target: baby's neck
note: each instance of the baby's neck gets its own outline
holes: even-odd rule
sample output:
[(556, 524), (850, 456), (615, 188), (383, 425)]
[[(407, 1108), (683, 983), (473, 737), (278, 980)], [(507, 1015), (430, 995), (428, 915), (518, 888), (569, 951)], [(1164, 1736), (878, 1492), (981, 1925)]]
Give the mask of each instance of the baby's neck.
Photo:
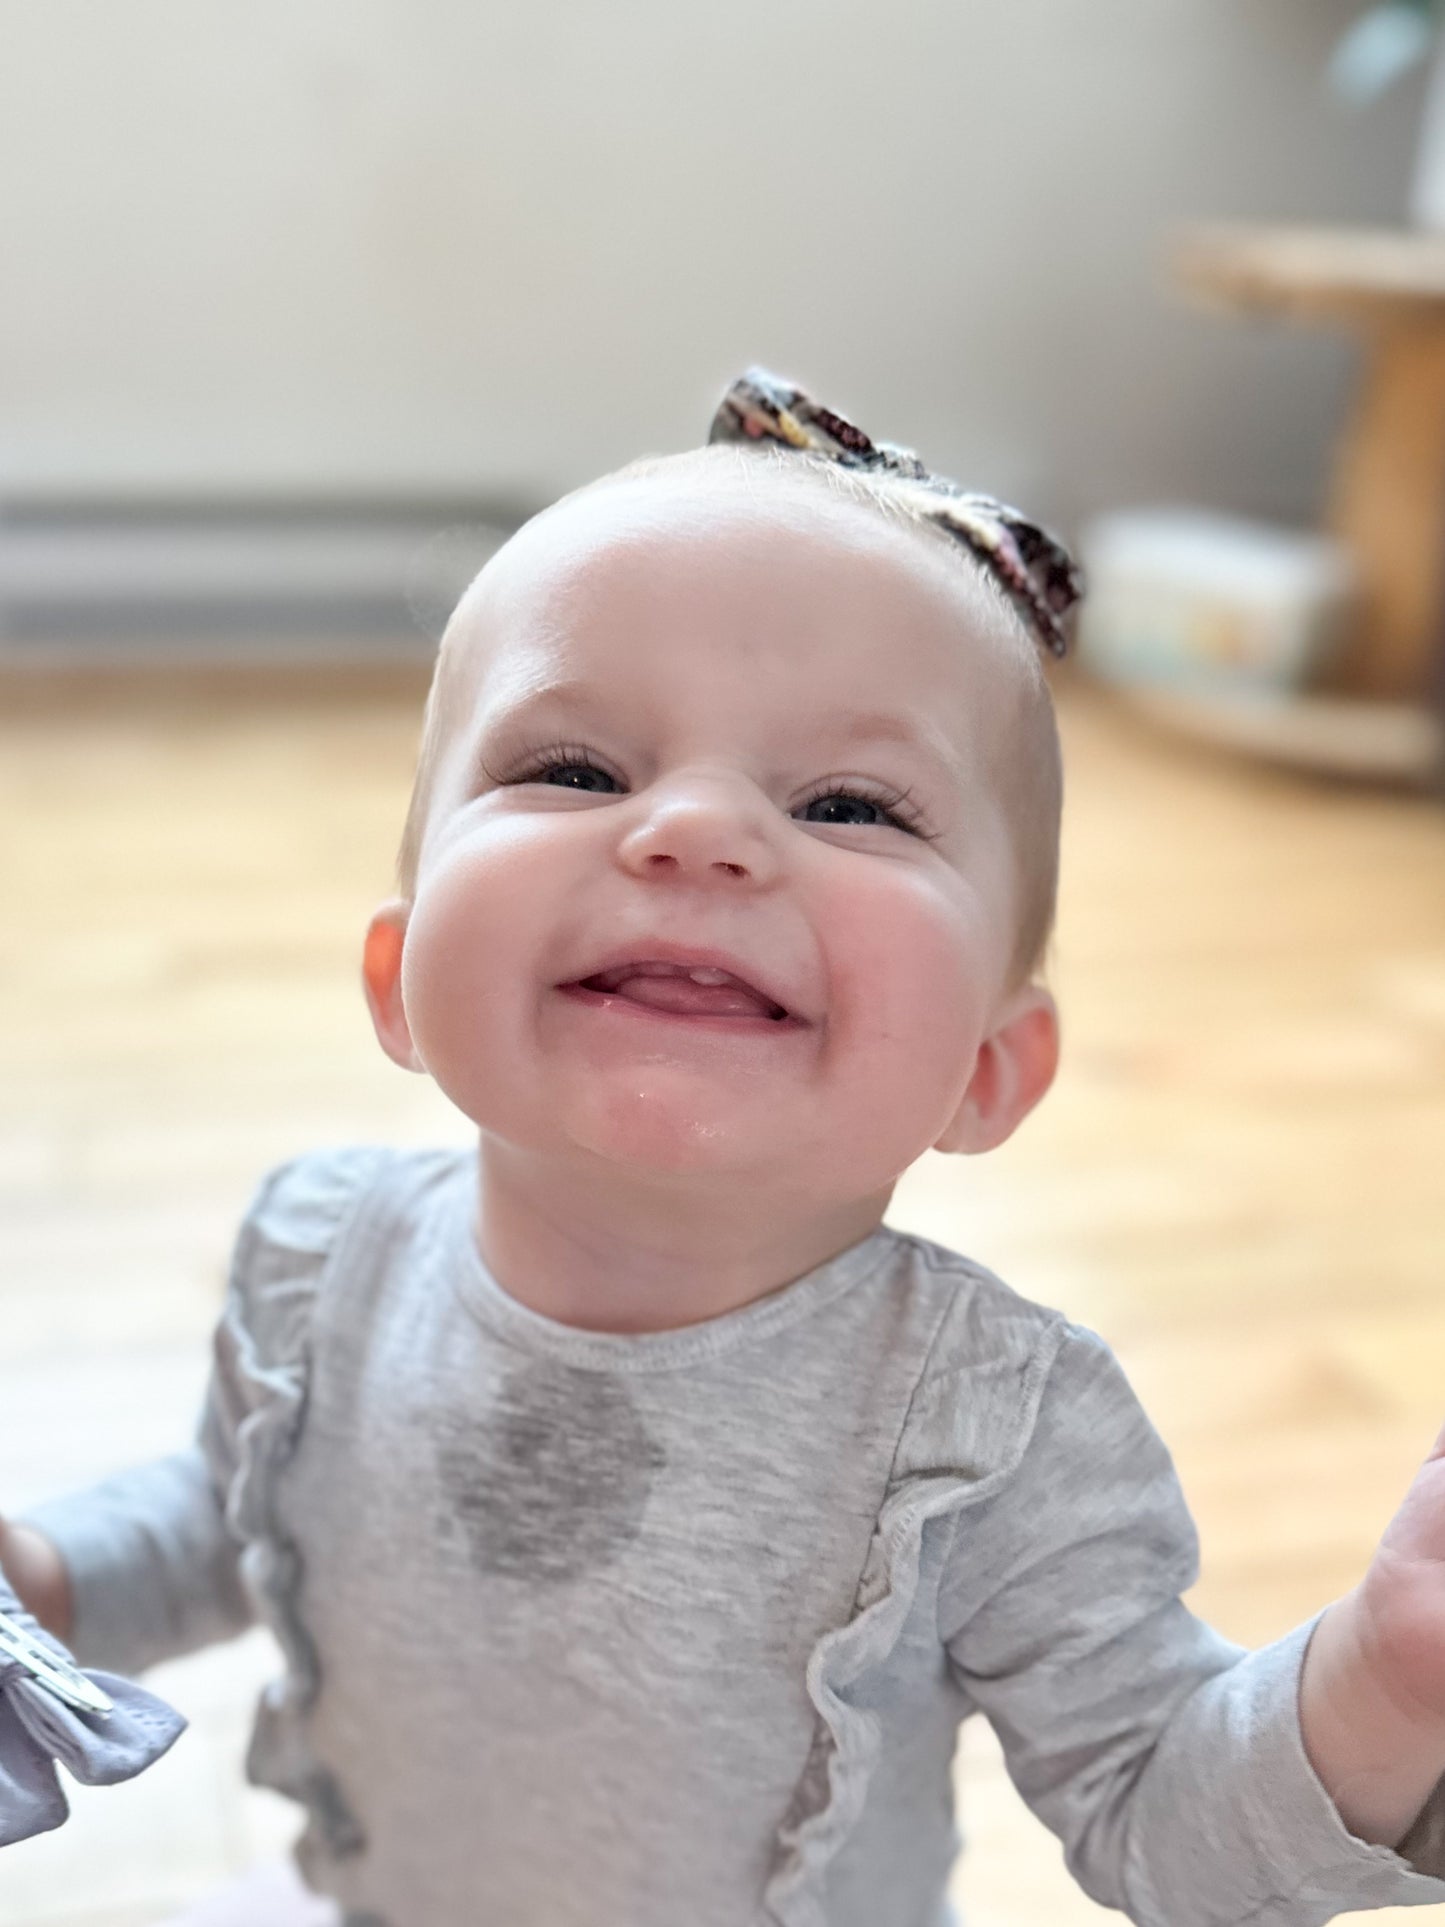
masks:
[(821, 1207), (816, 1199), (764, 1195), (761, 1181), (703, 1188), (672, 1178), (627, 1185), (615, 1165), (567, 1169), (483, 1135), (479, 1151), (477, 1244), (484, 1261), (506, 1293), (543, 1317), (588, 1330), (633, 1334), (677, 1329), (714, 1318), (775, 1292), (866, 1237), (879, 1223), (893, 1192)]

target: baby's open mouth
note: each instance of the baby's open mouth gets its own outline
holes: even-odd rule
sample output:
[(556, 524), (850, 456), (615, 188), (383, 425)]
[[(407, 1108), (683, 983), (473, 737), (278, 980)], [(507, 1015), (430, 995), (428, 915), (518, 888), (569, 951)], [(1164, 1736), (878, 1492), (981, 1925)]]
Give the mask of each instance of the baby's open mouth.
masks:
[(642, 960), (615, 966), (561, 988), (578, 988), (600, 994), (616, 996), (644, 1006), (681, 1015), (762, 1017), (778, 1023), (788, 1018), (788, 1012), (762, 992), (726, 970), (711, 966), (679, 964)]

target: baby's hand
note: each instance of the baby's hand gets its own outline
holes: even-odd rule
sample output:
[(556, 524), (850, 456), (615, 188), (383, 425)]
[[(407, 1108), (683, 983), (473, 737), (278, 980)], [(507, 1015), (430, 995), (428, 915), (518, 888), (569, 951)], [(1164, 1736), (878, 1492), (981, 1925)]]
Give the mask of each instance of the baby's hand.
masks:
[(71, 1631), (72, 1609), (68, 1577), (61, 1555), (49, 1539), (33, 1528), (0, 1519), (0, 1566), (22, 1604), (53, 1636), (67, 1643)]
[(1304, 1660), (1298, 1710), (1305, 1750), (1347, 1826), (1359, 1839), (1396, 1846), (1445, 1772), (1445, 1433), (1443, 1429), (1388, 1527), (1363, 1580), (1325, 1612), (1314, 1631)]
[(1443, 1428), (1385, 1533), (1358, 1591), (1358, 1635), (1384, 1686), (1401, 1711), (1424, 1725), (1445, 1729), (1445, 1432)]

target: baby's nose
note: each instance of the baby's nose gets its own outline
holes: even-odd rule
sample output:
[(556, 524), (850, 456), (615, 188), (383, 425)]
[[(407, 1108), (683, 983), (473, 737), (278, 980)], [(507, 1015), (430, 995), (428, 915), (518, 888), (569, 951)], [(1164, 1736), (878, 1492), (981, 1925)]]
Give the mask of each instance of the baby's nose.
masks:
[(714, 876), (765, 883), (777, 875), (780, 861), (775, 810), (747, 779), (708, 778), (676, 783), (658, 791), (646, 813), (625, 834), (618, 854), (626, 865), (642, 874), (676, 873), (701, 879)]

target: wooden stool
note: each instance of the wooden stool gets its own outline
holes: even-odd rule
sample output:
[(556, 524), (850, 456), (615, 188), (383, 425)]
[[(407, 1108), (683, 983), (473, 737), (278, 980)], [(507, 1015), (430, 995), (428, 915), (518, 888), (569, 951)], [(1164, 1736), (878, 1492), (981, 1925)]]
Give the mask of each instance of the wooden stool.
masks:
[(1342, 693), (1426, 706), (1439, 702), (1445, 631), (1445, 237), (1402, 231), (1220, 228), (1203, 230), (1186, 239), (1175, 262), (1184, 285), (1216, 304), (1344, 325), (1363, 337), (1367, 366), (1354, 417), (1335, 455), (1330, 525), (1353, 555), (1361, 574), (1364, 602), (1360, 627), (1341, 653), (1329, 685)]

